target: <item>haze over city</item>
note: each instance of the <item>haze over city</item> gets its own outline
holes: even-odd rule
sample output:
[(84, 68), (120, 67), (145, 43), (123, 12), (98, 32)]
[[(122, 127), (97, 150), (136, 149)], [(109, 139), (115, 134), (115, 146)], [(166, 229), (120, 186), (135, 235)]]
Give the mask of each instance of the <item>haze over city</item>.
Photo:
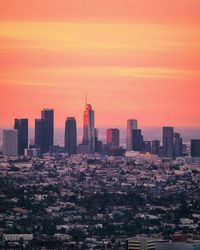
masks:
[(0, 52), (1, 56), (0, 67), (0, 84), (1, 88), (0, 111), (0, 127), (12, 127), (14, 117), (28, 117), (30, 127), (34, 128), (34, 121), (42, 108), (49, 107), (55, 109), (55, 127), (63, 128), (66, 116), (76, 116), (78, 127), (82, 127), (82, 111), (84, 107), (84, 98), (86, 91), (88, 95), (88, 100), (93, 106), (96, 112), (95, 122), (97, 127), (125, 127), (126, 120), (133, 117), (138, 119), (141, 126), (161, 126), (168, 125), (182, 127), (198, 127), (200, 123), (199, 111), (200, 107), (200, 70), (200, 51), (199, 47), (200, 41), (199, 25), (200, 21), (200, 2), (196, 0), (159, 1), (155, 0), (97, 1), (74, 1), (52, 0), (50, 5), (48, 1), (12, 1), (8, 0), (1, 3), (0, 14)]

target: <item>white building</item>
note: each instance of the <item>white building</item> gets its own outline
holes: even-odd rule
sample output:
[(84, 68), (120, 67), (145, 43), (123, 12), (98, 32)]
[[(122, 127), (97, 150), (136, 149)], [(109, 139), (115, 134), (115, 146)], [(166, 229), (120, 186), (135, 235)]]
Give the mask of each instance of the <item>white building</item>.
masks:
[(8, 129), (4, 130), (3, 131), (3, 155), (10, 156), (17, 156), (18, 154), (18, 134), (17, 130), (11, 129), (6, 130)]
[(23, 239), (25, 241), (31, 241), (33, 238), (33, 234), (3, 234), (3, 239), (7, 241), (20, 241), (18, 240)]
[(128, 239), (128, 250), (154, 250), (155, 248), (156, 241), (153, 239), (147, 238), (143, 237), (145, 238), (132, 238)]
[(38, 157), (42, 154), (41, 153), (39, 148), (28, 148), (30, 149), (25, 149), (25, 152), (24, 153), (26, 157)]

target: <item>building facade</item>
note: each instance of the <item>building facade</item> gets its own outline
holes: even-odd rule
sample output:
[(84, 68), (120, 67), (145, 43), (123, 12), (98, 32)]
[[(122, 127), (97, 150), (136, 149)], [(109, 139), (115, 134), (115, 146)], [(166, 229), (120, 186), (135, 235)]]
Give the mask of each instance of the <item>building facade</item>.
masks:
[(155, 249), (156, 241), (154, 239), (146, 238), (132, 238), (128, 240), (128, 250), (153, 250)]
[(74, 117), (69, 117), (66, 119), (65, 126), (65, 150), (69, 155), (78, 153), (77, 152), (77, 130), (76, 121)]
[(112, 129), (108, 129), (106, 132), (106, 142), (108, 145), (117, 146), (118, 148), (119, 144), (119, 136), (120, 134), (119, 129), (115, 128), (110, 128)]
[(18, 131), (14, 129), (8, 129), (3, 130), (3, 155), (8, 156), (17, 156), (18, 154)]
[(172, 127), (163, 127), (163, 151), (164, 157), (173, 159), (174, 157), (174, 148), (173, 144), (174, 132), (174, 128)]
[(200, 139), (195, 139), (197, 140), (192, 139), (194, 140), (191, 140), (191, 156), (194, 157), (200, 157)]
[(89, 154), (90, 153), (94, 153), (95, 147), (95, 134), (94, 117), (94, 110), (92, 110), (92, 106), (90, 104), (86, 104), (83, 117), (83, 135), (82, 144), (84, 145), (88, 145)]
[(174, 133), (174, 158), (175, 160), (177, 156), (178, 157), (182, 156), (182, 139), (179, 133)]
[(35, 119), (35, 146), (41, 150), (41, 153), (45, 153), (49, 151), (48, 135), (47, 126), (47, 120), (45, 119)]
[(160, 141), (158, 140), (153, 140), (152, 142), (151, 149), (151, 153), (157, 155), (158, 155), (160, 146)]
[(54, 145), (54, 110), (52, 109), (43, 109), (41, 112), (41, 119), (47, 120), (46, 121), (47, 136), (46, 140), (47, 138), (47, 140), (46, 144), (48, 145), (48, 149), (49, 151), (50, 147)]
[(14, 130), (15, 128), (18, 132), (18, 154), (20, 155), (24, 155), (24, 151), (27, 147), (28, 149), (28, 119), (15, 119), (14, 124)]
[(133, 150), (133, 148), (132, 141), (133, 143), (132, 135), (132, 131), (133, 129), (137, 129), (138, 128), (137, 125), (137, 120), (135, 119), (129, 119), (127, 122), (127, 128), (126, 143), (126, 150), (129, 151)]
[(144, 149), (144, 145), (143, 136), (141, 130), (142, 129), (133, 129), (132, 132), (132, 150), (135, 151), (143, 151)]

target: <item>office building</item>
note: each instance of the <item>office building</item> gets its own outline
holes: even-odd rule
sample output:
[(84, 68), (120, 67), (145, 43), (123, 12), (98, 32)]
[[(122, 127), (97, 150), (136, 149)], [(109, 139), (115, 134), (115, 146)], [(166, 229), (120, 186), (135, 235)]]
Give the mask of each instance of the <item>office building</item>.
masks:
[(191, 141), (191, 157), (200, 157), (200, 139), (194, 139), (192, 140)]
[(98, 138), (98, 131), (95, 127), (95, 152), (98, 153), (102, 153), (102, 149), (103, 145), (102, 140), (101, 142)]
[(14, 129), (7, 129), (3, 130), (3, 155), (8, 156), (17, 156), (18, 154), (18, 131)]
[(181, 138), (179, 133), (174, 133), (174, 143), (173, 141), (174, 145), (174, 158), (175, 160), (177, 156), (178, 157), (182, 156), (182, 138)]
[(163, 151), (164, 157), (173, 159), (174, 157), (174, 146), (173, 141), (174, 131), (173, 127), (163, 127)]
[(151, 153), (151, 141), (144, 141), (144, 151), (150, 153)]
[(47, 141), (48, 142), (44, 143), (48, 145), (48, 149), (49, 151), (50, 147), (54, 145), (54, 110), (52, 109), (43, 109), (41, 112), (41, 119), (42, 119), (46, 120), (47, 132), (47, 137), (46, 139)]
[(144, 151), (144, 144), (143, 137), (141, 131), (141, 129), (133, 129), (132, 132), (132, 150), (135, 151)]
[(28, 148), (28, 119), (15, 119), (14, 124), (14, 130), (15, 128), (18, 132), (18, 154), (20, 155), (24, 155), (24, 152), (25, 148)]
[(126, 150), (129, 151), (133, 150), (133, 148), (132, 141), (133, 143), (132, 135), (132, 131), (133, 129), (137, 129), (137, 120), (133, 119), (129, 119), (127, 122), (127, 129), (126, 144)]
[(38, 148), (26, 148), (24, 151), (24, 155), (27, 157), (32, 157), (30, 158), (35, 157), (40, 157), (41, 153), (40, 155), (40, 149)]
[(47, 120), (45, 119), (35, 119), (35, 146), (41, 150), (41, 153), (45, 153), (49, 151), (49, 144), (48, 135), (47, 124)]
[(69, 155), (73, 154), (76, 154), (77, 150), (77, 130), (76, 121), (74, 117), (69, 117), (66, 119), (65, 126), (65, 150)]
[(155, 249), (156, 241), (154, 239), (146, 238), (130, 238), (132, 239), (128, 239), (128, 250), (153, 250)]
[(153, 140), (152, 142), (151, 149), (151, 153), (157, 155), (159, 154), (160, 142), (159, 140)]
[(106, 142), (108, 145), (117, 146), (118, 148), (119, 144), (119, 130), (116, 128), (110, 128), (112, 129), (108, 129), (106, 132)]
[(94, 110), (92, 110), (92, 106), (90, 104), (86, 104), (84, 112), (83, 121), (83, 135), (82, 144), (84, 145), (88, 145), (89, 154), (90, 153), (94, 153), (95, 147), (95, 135), (94, 118)]

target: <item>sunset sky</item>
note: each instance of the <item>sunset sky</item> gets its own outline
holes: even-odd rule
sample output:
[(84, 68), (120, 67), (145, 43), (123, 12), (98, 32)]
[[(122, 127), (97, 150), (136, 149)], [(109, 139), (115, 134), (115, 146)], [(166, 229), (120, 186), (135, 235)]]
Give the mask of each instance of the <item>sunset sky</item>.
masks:
[(12, 126), (14, 118), (28, 117), (30, 121), (30, 127), (34, 127), (34, 118), (40, 117), (40, 110), (47, 107), (55, 109), (55, 127), (63, 127), (66, 116), (75, 116), (80, 128), (82, 124), (85, 94), (87, 91), (88, 99), (95, 111), (95, 122), (97, 127), (124, 127), (127, 119), (134, 118), (138, 119), (141, 126), (161, 126), (166, 125), (200, 127), (200, 0), (62, 0), (0, 0), (0, 84), (1, 88), (0, 105), (0, 127)]

